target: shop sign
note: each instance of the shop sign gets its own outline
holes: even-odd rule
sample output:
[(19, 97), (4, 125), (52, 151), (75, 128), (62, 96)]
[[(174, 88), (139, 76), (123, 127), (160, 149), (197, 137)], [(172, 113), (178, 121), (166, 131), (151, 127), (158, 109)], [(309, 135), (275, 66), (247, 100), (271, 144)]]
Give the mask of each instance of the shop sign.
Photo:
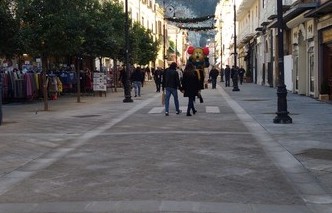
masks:
[(323, 43), (331, 42), (332, 40), (332, 27), (331, 29), (323, 31), (322, 34), (322, 39)]
[(325, 20), (318, 23), (317, 29), (320, 30), (324, 28), (328, 28), (326, 27), (332, 26), (332, 18)]
[(96, 91), (106, 91), (107, 89), (107, 81), (106, 74), (102, 73), (94, 72), (93, 79), (93, 90)]

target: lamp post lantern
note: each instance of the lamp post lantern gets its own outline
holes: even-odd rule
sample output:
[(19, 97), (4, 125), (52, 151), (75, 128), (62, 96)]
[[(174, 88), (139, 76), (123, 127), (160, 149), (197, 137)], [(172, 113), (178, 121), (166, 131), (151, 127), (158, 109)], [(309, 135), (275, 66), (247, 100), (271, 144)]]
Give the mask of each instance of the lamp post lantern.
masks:
[(125, 66), (126, 80), (124, 92), (125, 97), (126, 98), (122, 101), (127, 103), (129, 102), (133, 102), (133, 100), (131, 98), (131, 92), (130, 83), (131, 85), (130, 78), (130, 70), (129, 65), (130, 67), (129, 60), (129, 27), (128, 8), (128, 0), (125, 0), (125, 40)]
[(237, 39), (236, 22), (236, 5), (235, 0), (233, 0), (234, 6), (233, 4), (234, 10), (234, 68), (232, 72), (233, 79), (233, 87), (232, 91), (240, 91), (240, 89), (238, 87), (238, 77), (237, 60)]
[(289, 115), (289, 113), (287, 110), (287, 93), (286, 86), (284, 82), (284, 49), (283, 42), (284, 44), (283, 32), (284, 28), (283, 15), (282, 6), (283, 8), (282, 0), (277, 0), (277, 22), (278, 28), (277, 26), (278, 32), (278, 68), (279, 72), (278, 85), (277, 91), (278, 101), (278, 111), (276, 112), (277, 116), (273, 119), (273, 123), (292, 123), (292, 119)]

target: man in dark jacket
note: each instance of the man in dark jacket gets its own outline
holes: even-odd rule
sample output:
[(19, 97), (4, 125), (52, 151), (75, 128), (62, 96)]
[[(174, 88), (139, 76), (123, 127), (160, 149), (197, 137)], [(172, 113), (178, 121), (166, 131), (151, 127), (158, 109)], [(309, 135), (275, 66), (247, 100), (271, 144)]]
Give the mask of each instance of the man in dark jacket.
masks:
[(245, 72), (245, 70), (242, 65), (240, 69), (239, 70), (239, 74), (238, 72), (239, 76), (240, 84), (242, 85)]
[(163, 74), (163, 79), (162, 88), (163, 92), (164, 92), (166, 88), (165, 103), (165, 115), (168, 116), (169, 114), (169, 104), (170, 96), (173, 95), (176, 110), (176, 114), (182, 113), (180, 112), (179, 105), (178, 94), (177, 90), (181, 88), (178, 72), (176, 71), (177, 65), (175, 62), (173, 62), (168, 69), (165, 70)]
[(211, 81), (212, 85), (212, 89), (216, 89), (216, 86), (217, 78), (219, 74), (219, 71), (215, 68), (217, 67), (213, 67), (210, 72), (209, 74), (209, 78)]
[(131, 75), (131, 80), (133, 84), (135, 93), (135, 97), (140, 96), (141, 96), (141, 92), (142, 82), (143, 75), (140, 67), (137, 67), (133, 73)]
[(160, 67), (158, 67), (153, 74), (156, 87), (156, 92), (160, 92), (160, 89), (162, 77), (162, 71)]
[(127, 79), (127, 75), (126, 71), (125, 66), (123, 66), (120, 71), (119, 79), (117, 80), (121, 81), (121, 83), (124, 89), (125, 89)]
[(230, 65), (226, 65), (225, 72), (225, 86), (228, 87), (230, 86), (230, 80), (231, 74), (231, 70), (229, 66)]

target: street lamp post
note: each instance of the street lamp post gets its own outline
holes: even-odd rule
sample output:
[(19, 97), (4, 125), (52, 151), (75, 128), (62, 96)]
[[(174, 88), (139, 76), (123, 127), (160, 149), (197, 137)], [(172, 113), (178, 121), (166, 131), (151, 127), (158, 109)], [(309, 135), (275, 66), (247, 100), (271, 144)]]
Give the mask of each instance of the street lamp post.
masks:
[(233, 90), (231, 91), (240, 91), (240, 89), (238, 87), (238, 77), (237, 60), (237, 40), (236, 23), (236, 5), (235, 0), (234, 1), (234, 6), (233, 4), (234, 10), (234, 67), (233, 72), (235, 73), (232, 73), (233, 79)]
[(125, 0), (125, 16), (126, 14), (125, 21), (125, 61), (126, 67), (125, 65), (126, 78), (125, 89), (124, 91), (125, 99), (122, 101), (127, 103), (129, 102), (133, 102), (133, 100), (131, 98), (131, 91), (130, 84), (131, 84), (130, 80), (130, 76), (129, 59), (129, 27), (128, 8), (128, 0)]
[(165, 23), (166, 19), (165, 14), (166, 11), (165, 6), (165, 0), (163, 0), (163, 68), (165, 71), (166, 67), (166, 53), (165, 55), (166, 48), (166, 27)]
[(2, 78), (0, 74), (0, 127), (2, 124)]
[(178, 32), (176, 28), (176, 39), (175, 52), (175, 61), (177, 64), (177, 57), (178, 59), (177, 55), (178, 57), (177, 53), (177, 49), (178, 41), (177, 42), (178, 38)]
[(292, 119), (289, 115), (289, 113), (287, 110), (287, 93), (286, 86), (284, 82), (284, 49), (283, 42), (284, 44), (283, 32), (284, 28), (283, 15), (282, 6), (283, 8), (282, 0), (277, 0), (277, 13), (278, 35), (278, 63), (279, 75), (277, 92), (278, 100), (278, 110), (276, 113), (277, 115), (273, 120), (274, 123), (292, 123)]

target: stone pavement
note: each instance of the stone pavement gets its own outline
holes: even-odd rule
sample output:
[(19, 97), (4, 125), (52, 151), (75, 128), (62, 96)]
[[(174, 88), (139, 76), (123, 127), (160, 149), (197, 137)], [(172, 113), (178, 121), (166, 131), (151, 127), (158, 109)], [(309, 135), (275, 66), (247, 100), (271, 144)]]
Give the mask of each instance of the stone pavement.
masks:
[[(42, 102), (3, 105), (4, 122), (0, 129), (0, 212), (8, 213), (25, 212), (67, 212), (169, 212), (272, 213), (307, 213), (325, 213), (332, 212), (332, 167), (331, 163), (332, 157), (332, 105), (310, 98), (288, 93), (288, 109), (293, 120), (293, 124), (273, 124), (276, 108), (276, 89), (252, 84), (240, 84), (240, 92), (232, 92), (232, 88), (219, 85), (216, 90), (209, 89), (203, 90), (204, 104), (196, 103), (198, 113), (190, 118), (183, 113), (176, 116), (172, 100), (170, 116), (166, 117), (160, 103), (160, 93), (155, 93), (152, 81), (143, 86), (142, 97), (134, 98), (134, 103), (122, 103), (124, 92), (109, 92), (106, 97), (83, 96), (78, 104), (75, 97), (62, 97), (58, 100), (50, 102), (50, 111), (44, 113)], [(187, 98), (180, 97), (182, 111), (186, 109)]]

